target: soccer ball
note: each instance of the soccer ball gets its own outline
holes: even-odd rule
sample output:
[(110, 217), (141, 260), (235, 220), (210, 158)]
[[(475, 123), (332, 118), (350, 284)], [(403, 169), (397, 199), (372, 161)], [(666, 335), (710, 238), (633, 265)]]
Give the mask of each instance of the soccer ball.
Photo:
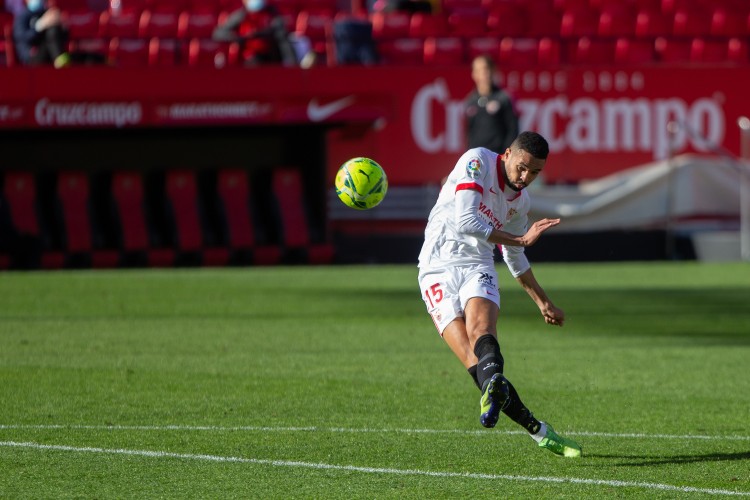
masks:
[(335, 178), (335, 185), (336, 193), (344, 204), (354, 209), (365, 210), (377, 206), (384, 198), (388, 188), (387, 176), (381, 166), (376, 162), (368, 158), (359, 157), (348, 160), (340, 167)]

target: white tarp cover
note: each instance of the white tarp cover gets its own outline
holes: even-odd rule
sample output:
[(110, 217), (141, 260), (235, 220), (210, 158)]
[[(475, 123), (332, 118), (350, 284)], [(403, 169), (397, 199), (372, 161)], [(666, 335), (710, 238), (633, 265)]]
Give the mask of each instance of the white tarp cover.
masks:
[(740, 168), (750, 168), (747, 164), (741, 165), (729, 159), (691, 155), (681, 155), (672, 159), (646, 165), (574, 186), (531, 186), (532, 206), (531, 218), (558, 217), (564, 219), (555, 231), (592, 231), (630, 229), (653, 229), (664, 228), (668, 221), (686, 223), (699, 221), (703, 224), (719, 221), (738, 223), (740, 214)]

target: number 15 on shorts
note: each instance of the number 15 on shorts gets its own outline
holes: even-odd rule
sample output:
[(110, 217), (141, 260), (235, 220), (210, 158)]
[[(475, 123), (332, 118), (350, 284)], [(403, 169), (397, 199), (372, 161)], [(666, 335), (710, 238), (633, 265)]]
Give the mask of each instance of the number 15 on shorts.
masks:
[(436, 283), (428, 287), (424, 292), (424, 299), (428, 306), (430, 310), (434, 309), (438, 303), (442, 301), (444, 297), (444, 294), (440, 283)]

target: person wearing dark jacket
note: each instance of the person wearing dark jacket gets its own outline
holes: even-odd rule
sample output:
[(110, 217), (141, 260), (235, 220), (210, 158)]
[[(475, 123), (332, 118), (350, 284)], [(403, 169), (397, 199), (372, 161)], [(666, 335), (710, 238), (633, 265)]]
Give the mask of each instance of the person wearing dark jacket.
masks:
[(475, 84), (475, 88), (467, 97), (464, 104), (466, 119), (466, 136), (469, 149), (479, 147), (483, 147), (502, 155), (519, 133), (519, 120), (509, 94), (494, 82), (495, 65), (493, 60), (488, 56), (481, 55), (472, 60), (472, 78)]
[(216, 27), (213, 33), (213, 40), (221, 42), (242, 42), (242, 58), (246, 65), (251, 66), (266, 64), (282, 64), (286, 66), (292, 66), (297, 64), (297, 58), (294, 48), (289, 40), (289, 35), (283, 21), (274, 7), (266, 4), (265, 0), (244, 0), (243, 7), (232, 12), (223, 24)]
[(69, 65), (71, 61), (67, 48), (68, 33), (63, 21), (60, 10), (55, 7), (47, 8), (45, 0), (26, 0), (26, 7), (14, 17), (13, 30), (13, 38), (18, 59), (22, 64), (29, 65), (52, 64), (58, 69)]

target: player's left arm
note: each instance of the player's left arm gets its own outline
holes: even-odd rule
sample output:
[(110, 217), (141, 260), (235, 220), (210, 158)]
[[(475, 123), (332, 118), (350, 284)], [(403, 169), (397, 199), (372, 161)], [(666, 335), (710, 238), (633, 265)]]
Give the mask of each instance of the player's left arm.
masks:
[(529, 295), (539, 308), (544, 319), (547, 324), (559, 326), (563, 326), (565, 318), (563, 310), (555, 306), (536, 279), (531, 268), (530, 268), (515, 278)]

